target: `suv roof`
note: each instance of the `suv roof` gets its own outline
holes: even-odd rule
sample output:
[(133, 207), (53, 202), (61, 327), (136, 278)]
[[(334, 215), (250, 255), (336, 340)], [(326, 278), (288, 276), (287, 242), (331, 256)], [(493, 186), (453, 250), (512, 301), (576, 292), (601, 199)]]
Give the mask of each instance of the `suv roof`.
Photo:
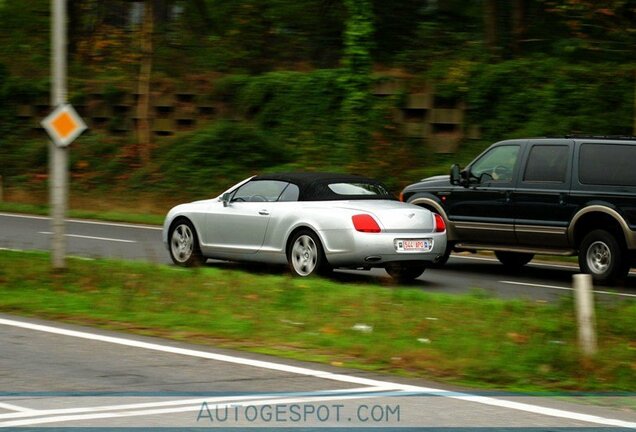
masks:
[(609, 135), (566, 135), (559, 138), (574, 139), (585, 139), (606, 140), (632, 140), (636, 141), (636, 136), (631, 136)]

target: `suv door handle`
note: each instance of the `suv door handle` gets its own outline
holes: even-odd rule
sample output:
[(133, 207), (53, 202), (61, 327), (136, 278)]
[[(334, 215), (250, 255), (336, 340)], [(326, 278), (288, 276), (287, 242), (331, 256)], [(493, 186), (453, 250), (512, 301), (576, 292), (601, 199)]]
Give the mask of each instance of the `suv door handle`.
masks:
[(561, 205), (565, 205), (566, 203), (566, 194), (562, 193), (560, 193), (559, 196), (559, 204)]
[(268, 215), (270, 214), (266, 209), (262, 209), (264, 210), (260, 210), (259, 213), (258, 211), (259, 215)]

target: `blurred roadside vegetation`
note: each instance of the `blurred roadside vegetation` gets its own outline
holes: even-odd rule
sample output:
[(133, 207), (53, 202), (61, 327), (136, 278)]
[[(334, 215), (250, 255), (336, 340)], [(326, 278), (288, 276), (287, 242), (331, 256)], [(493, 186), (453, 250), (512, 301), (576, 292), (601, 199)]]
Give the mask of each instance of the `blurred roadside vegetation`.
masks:
[[(636, 120), (636, 0), (609, 0), (602, 3), (584, 0), (485, 0), (470, 2), (455, 0), (421, 0), (388, 2), (381, 0), (220, 0), (170, 1), (78, 0), (69, 3), (69, 101), (81, 104), (87, 83), (97, 83), (106, 90), (104, 98), (121, 98), (125, 88), (137, 88), (140, 71), (143, 10), (153, 10), (151, 91), (192, 82), (213, 83), (199, 87), (197, 96), (226, 105), (227, 111), (193, 131), (152, 139), (150, 160), (143, 160), (135, 135), (119, 136), (110, 129), (89, 131), (74, 143), (70, 154), (73, 195), (83, 197), (73, 205), (94, 208), (91, 195), (108, 205), (135, 207), (139, 200), (158, 203), (147, 211), (162, 213), (168, 204), (217, 195), (230, 184), (254, 173), (289, 170), (335, 170), (363, 173), (384, 180), (395, 190), (424, 176), (446, 173), (451, 162), (465, 163), (491, 142), (504, 138), (569, 134), (632, 135)], [(0, 171), (9, 199), (37, 204), (46, 201), (47, 138), (15, 118), (17, 104), (49, 91), (49, 0), (14, 2), (0, 0)], [(403, 105), (407, 92), (433, 85), (437, 97), (462, 101), (467, 108), (466, 129), (475, 126), (480, 130), (479, 139), (464, 139), (456, 155), (435, 153), (431, 142), (406, 136), (395, 120), (394, 110)], [(400, 94), (383, 98), (369, 96), (371, 86), (393, 76), (405, 79), (409, 87)]]
[[(244, 267), (217, 265), (191, 269), (131, 261), (70, 259), (66, 273), (52, 273), (47, 253), (0, 251), (0, 312), (33, 316), (197, 343), (258, 352), (339, 366), (394, 373), (492, 389), (520, 391), (575, 391), (612, 392), (607, 396), (624, 396), (627, 404), (636, 389), (636, 373), (634, 329), (636, 325), (636, 302), (598, 301), (596, 309), (599, 352), (592, 358), (582, 357), (578, 351), (575, 309), (571, 296), (555, 303), (496, 299), (477, 289), (469, 296), (446, 295), (419, 289), (427, 283), (396, 289), (388, 279), (340, 282), (336, 280), (313, 278), (294, 278), (269, 271), (257, 273), (253, 264), (247, 272)], [(599, 398), (598, 404), (611, 403), (611, 397)]]

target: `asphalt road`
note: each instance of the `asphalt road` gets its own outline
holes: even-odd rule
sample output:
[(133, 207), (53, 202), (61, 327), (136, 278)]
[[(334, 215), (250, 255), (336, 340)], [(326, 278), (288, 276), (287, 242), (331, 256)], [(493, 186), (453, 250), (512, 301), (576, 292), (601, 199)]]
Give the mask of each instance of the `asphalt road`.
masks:
[[(636, 413), (624, 406), (634, 406), (633, 396), (545, 397), (468, 391), (419, 380), (390, 377), (339, 368), (285, 360), (264, 356), (143, 337), (0, 314), (0, 428), (63, 428), (127, 427), (222, 428), (241, 426), (278, 428), (285, 427), (309, 428), (329, 426), (344, 430), (354, 426), (393, 428), (409, 427), (506, 428), (531, 428), (534, 432), (566, 428), (581, 430), (636, 428)], [(494, 261), (460, 256), (453, 258), (444, 270), (428, 270), (414, 286), (431, 291), (463, 293), (477, 287), (503, 297), (524, 297), (548, 299), (571, 294), (567, 289), (573, 269), (534, 264), (516, 274), (506, 274)], [(87, 258), (112, 257), (170, 263), (157, 227), (84, 221), (68, 221), (69, 253)], [(0, 213), (0, 247), (11, 249), (48, 249), (50, 239), (48, 218)], [(343, 282), (362, 281), (383, 286), (384, 270), (370, 272), (338, 272), (332, 277)], [(626, 286), (598, 297), (636, 299), (631, 278)], [(210, 262), (211, 266), (237, 266), (229, 263)]]
[(530, 428), (534, 431), (546, 431), (561, 428), (572, 430), (623, 430), (636, 427), (636, 412), (616, 407), (618, 400), (605, 396), (598, 407), (599, 397), (542, 397), (495, 393), (475, 393), (420, 380), (404, 379), (236, 352), (61, 324), (0, 314), (0, 427), (56, 428), (133, 427), (215, 428), (241, 426), (306, 428), (330, 426), (344, 430), (353, 426), (395, 428), (407, 427), (510, 428)]
[[(571, 265), (533, 262), (518, 271), (512, 272), (506, 270), (496, 259), (480, 256), (453, 255), (444, 269), (428, 269), (413, 286), (432, 292), (462, 294), (478, 289), (502, 298), (525, 298), (538, 301), (553, 301), (563, 296), (572, 296), (572, 275), (577, 273), (578, 268)], [(84, 220), (69, 220), (67, 225), (68, 247), (69, 254), (90, 258), (107, 257), (149, 261), (170, 264), (170, 258), (161, 241), (161, 231), (160, 227)], [(45, 217), (0, 213), (0, 248), (49, 250), (51, 231), (49, 219)], [(636, 300), (636, 274), (631, 274), (627, 281), (620, 287), (595, 287), (596, 298), (601, 301)], [(334, 279), (344, 282), (364, 282), (385, 285), (384, 280), (389, 277), (382, 268), (369, 271), (340, 271), (333, 274)], [(211, 261), (206, 265), (217, 266), (241, 266), (247, 271), (253, 270), (254, 264), (244, 265)], [(282, 269), (271, 269), (275, 272)]]

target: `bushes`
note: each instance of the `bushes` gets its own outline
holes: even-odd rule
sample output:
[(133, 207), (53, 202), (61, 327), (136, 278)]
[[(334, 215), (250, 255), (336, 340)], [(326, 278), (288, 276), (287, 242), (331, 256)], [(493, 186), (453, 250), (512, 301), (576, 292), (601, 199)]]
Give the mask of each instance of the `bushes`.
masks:
[(251, 124), (226, 121), (221, 121), (172, 142), (164, 147), (160, 160), (163, 177), (167, 187), (178, 189), (185, 192), (200, 193), (220, 192), (233, 182), (258, 172), (268, 167), (285, 162), (287, 158), (285, 152), (272, 143), (271, 139)]
[(288, 150), (292, 150), (301, 158), (307, 143), (320, 146), (327, 150), (333, 145), (340, 119), (340, 104), (343, 97), (343, 92), (338, 83), (338, 78), (341, 74), (341, 70), (319, 70), (310, 73), (292, 72), (275, 72), (253, 77), (241, 76), (227, 79), (218, 86), (217, 95), (227, 100), (241, 118), (255, 122), (262, 130), (267, 130), (269, 134)]
[(468, 86), (468, 99), (471, 122), (481, 126), (486, 138), (497, 139), (519, 136), (561, 135), (574, 133), (600, 135), (631, 135), (634, 112), (634, 96), (633, 67), (611, 64), (565, 65), (560, 60), (540, 57), (479, 66), (473, 73)]
[[(438, 61), (426, 74), (425, 80), (435, 82), (436, 98), (468, 102), (468, 121), (482, 128), (483, 142), (465, 142), (458, 155), (445, 158), (431, 153), (421, 140), (406, 138), (395, 123), (394, 108), (399, 105), (398, 98), (370, 98), (370, 109), (355, 112), (368, 138), (354, 141), (361, 146), (344, 146), (346, 129), (342, 106), (348, 92), (344, 69), (320, 70), (309, 72), (273, 72), (257, 76), (239, 75), (227, 76), (214, 82), (214, 93), (200, 96), (218, 106), (222, 119), (191, 133), (158, 139), (152, 163), (142, 169), (136, 165), (134, 136), (118, 138), (103, 132), (90, 131), (81, 138), (81, 145), (73, 146), (71, 167), (77, 181), (86, 185), (132, 189), (152, 189), (168, 194), (177, 189), (184, 192), (184, 197), (219, 192), (233, 182), (255, 173), (296, 170), (357, 172), (382, 179), (396, 190), (415, 178), (447, 171), (447, 166), (467, 155), (473, 156), (487, 142), (512, 137), (575, 134), (632, 134), (634, 112), (634, 82), (632, 65), (594, 64), (567, 64), (544, 56), (490, 64), (461, 60)], [(26, 124), (23, 131), (17, 130), (14, 116), (15, 104), (31, 102), (48, 87), (45, 80), (38, 81), (10, 78), (0, 68), (0, 127), (18, 131), (0, 144), (0, 174), (7, 178), (45, 171), (47, 154), (44, 135), (33, 137)], [(112, 85), (107, 88), (106, 97), (113, 103), (122, 97), (121, 90)]]

